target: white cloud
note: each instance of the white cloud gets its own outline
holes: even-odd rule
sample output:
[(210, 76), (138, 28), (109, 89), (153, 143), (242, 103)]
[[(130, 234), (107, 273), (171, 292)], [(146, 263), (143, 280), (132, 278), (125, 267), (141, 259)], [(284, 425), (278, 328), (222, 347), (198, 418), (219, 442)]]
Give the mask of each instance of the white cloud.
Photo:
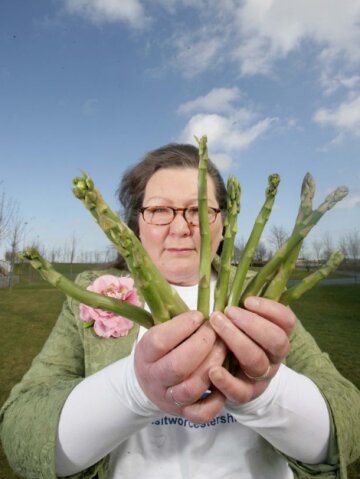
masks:
[(314, 121), (319, 124), (324, 126), (328, 125), (333, 127), (340, 132), (349, 132), (357, 136), (360, 136), (360, 94), (343, 102), (336, 108), (332, 109), (328, 108), (322, 108), (317, 111), (314, 116)]
[(106, 23), (123, 22), (130, 24), (133, 28), (142, 28), (146, 23), (147, 19), (145, 15), (143, 7), (140, 0), (65, 0), (65, 7), (68, 12), (72, 14), (77, 14), (96, 24)]
[(341, 55), (351, 62), (360, 62), (360, 53), (358, 46), (360, 39), (359, 21), (360, 17), (360, 3), (356, 0), (303, 0), (299, 2), (290, 2), (286, 0), (246, 0), (237, 12), (238, 25), (243, 38), (239, 48), (235, 50), (235, 54), (241, 63), (241, 71), (246, 74), (261, 73), (270, 71), (277, 60), (284, 58), (289, 54), (296, 51), (306, 41), (310, 41), (320, 49), (322, 61), (327, 64), (332, 62)]
[(206, 6), (206, 0), (152, 0), (153, 2), (158, 4), (162, 6), (166, 11), (172, 13), (172, 14), (176, 13), (176, 10), (179, 6), (192, 7), (199, 9), (207, 7)]
[(241, 97), (239, 88), (222, 88), (213, 89), (206, 94), (180, 105), (178, 112), (192, 114), (179, 136), (179, 141), (196, 144), (195, 136), (200, 137), (205, 134), (208, 136), (211, 156), (221, 170), (229, 169), (233, 162), (232, 155), (247, 148), (266, 132), (277, 119), (273, 118), (267, 118), (259, 119), (259, 114), (252, 108), (241, 107), (236, 104)]
[(218, 36), (209, 32), (205, 33), (204, 28), (198, 32), (192, 33), (182, 33), (173, 37), (172, 42), (176, 51), (172, 63), (173, 67), (181, 71), (184, 76), (190, 78), (195, 76), (202, 72), (217, 66), (222, 60), (220, 53), (223, 43), (222, 39)]
[(240, 90), (235, 87), (233, 88), (215, 88), (205, 95), (192, 100), (180, 105), (177, 112), (185, 114), (197, 111), (228, 112), (234, 111), (234, 107), (230, 104), (236, 100), (240, 97)]
[(233, 163), (233, 159), (231, 155), (226, 153), (211, 153), (210, 157), (211, 157), (212, 162), (213, 161), (220, 171), (225, 171), (230, 169)]
[[(244, 75), (263, 74), (267, 75), (275, 73), (277, 62), (299, 51), (302, 47), (311, 45), (318, 56), (318, 66), (329, 78), (321, 81), (331, 82), (332, 86), (328, 85), (329, 92), (336, 87), (336, 81), (349, 88), (346, 84), (347, 80), (358, 82), (357, 74), (353, 70), (360, 64), (360, 0), (302, 0), (297, 2), (286, 0), (175, 0), (154, 0), (150, 3), (143, 0), (64, 0), (67, 10), (71, 13), (78, 14), (95, 23), (114, 22), (126, 22), (135, 28), (144, 27), (151, 19), (153, 27), (152, 34), (155, 34), (156, 22), (167, 14), (173, 35), (163, 45), (170, 49), (167, 64), (179, 70), (187, 77), (192, 77), (226, 63), (237, 63), (240, 72)], [(339, 71), (348, 72), (339, 76)]]
[(318, 151), (325, 153), (327, 152), (338, 145), (342, 144), (345, 139), (345, 134), (342, 132), (339, 133), (327, 143), (317, 148), (317, 152)]
[(323, 93), (328, 96), (331, 95), (340, 89), (353, 90), (360, 86), (360, 75), (354, 75), (346, 76), (343, 74), (336, 74), (334, 75), (327, 71), (323, 71), (321, 75), (320, 81), (323, 88)]
[[(318, 56), (318, 68), (327, 70), (333, 77), (339, 70), (339, 63), (349, 69), (356, 68), (360, 62), (360, 2), (356, 0), (303, 0), (296, 2), (285, 0), (245, 0), (241, 1), (225, 0), (204, 0), (200, 2), (188, 2), (188, 6), (196, 8), (195, 15), (200, 27), (196, 28), (193, 23), (174, 30), (172, 45), (175, 50), (176, 61), (174, 65), (187, 76), (193, 76), (226, 62), (237, 63), (241, 74), (246, 75), (264, 74), (270, 75), (276, 72), (277, 62), (286, 58), (292, 54), (299, 52), (302, 47), (311, 45)], [(183, 7), (185, 0), (177, 2), (162, 0), (167, 6), (171, 5), (172, 12)], [(349, 78), (353, 76), (350, 71)]]
[(205, 134), (209, 137), (209, 150), (220, 156), (218, 157), (226, 160), (225, 162), (227, 167), (231, 166), (229, 158), (229, 154), (238, 152), (247, 148), (256, 140), (270, 128), (272, 123), (277, 120), (274, 118), (267, 118), (258, 121), (250, 125), (242, 125), (237, 122), (236, 115), (227, 117), (216, 114), (204, 114), (200, 113), (193, 116), (188, 122), (179, 136), (179, 141), (190, 143), (195, 143), (194, 136), (200, 137)]

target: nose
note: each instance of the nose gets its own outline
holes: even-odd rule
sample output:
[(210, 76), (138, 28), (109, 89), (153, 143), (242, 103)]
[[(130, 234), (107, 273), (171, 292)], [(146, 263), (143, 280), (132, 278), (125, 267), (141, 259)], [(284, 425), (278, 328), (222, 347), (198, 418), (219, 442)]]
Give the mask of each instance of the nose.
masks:
[(190, 227), (186, 220), (185, 221), (184, 212), (182, 211), (176, 211), (175, 217), (169, 226), (170, 226), (170, 234), (175, 234), (183, 236), (185, 235), (189, 235), (190, 233)]

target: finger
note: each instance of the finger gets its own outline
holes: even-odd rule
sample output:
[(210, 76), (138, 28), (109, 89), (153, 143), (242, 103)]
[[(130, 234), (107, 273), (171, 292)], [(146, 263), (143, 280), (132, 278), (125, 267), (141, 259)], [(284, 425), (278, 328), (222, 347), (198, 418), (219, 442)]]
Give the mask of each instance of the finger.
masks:
[(265, 351), (255, 342), (243, 332), (228, 318), (223, 313), (215, 312), (210, 317), (210, 323), (217, 333), (236, 357), (242, 369), (246, 370), (251, 376), (262, 376), (269, 366), (269, 359)]
[(226, 309), (226, 316), (243, 332), (264, 350), (265, 350), (271, 362), (276, 363), (281, 361), (289, 353), (290, 344), (288, 336), (284, 330), (279, 327), (279, 326), (257, 314), (237, 307), (235, 307)]
[(191, 404), (200, 399), (210, 386), (209, 369), (223, 364), (227, 353), (227, 349), (224, 343), (218, 337), (210, 353), (195, 371), (187, 378), (182, 382), (176, 385), (172, 386), (172, 398), (183, 404)]
[(151, 363), (156, 361), (165, 355), (183, 341), (190, 336), (197, 330), (204, 320), (203, 315), (197, 311), (192, 311), (181, 314), (171, 320), (153, 327), (140, 339), (142, 354), (144, 361)]
[(182, 382), (192, 374), (202, 364), (205, 359), (211, 352), (216, 341), (216, 335), (213, 329), (208, 322), (203, 325), (184, 341), (152, 365), (150, 370), (152, 375), (161, 379), (162, 383), (166, 386), (172, 386)]
[(261, 394), (268, 386), (270, 378), (259, 382), (255, 382), (251, 381), (246, 378), (241, 379), (233, 376), (225, 369), (220, 367), (217, 367), (209, 370), (209, 376), (213, 384), (229, 401), (243, 404), (248, 402)]
[(225, 398), (223, 394), (215, 389), (206, 399), (198, 401), (194, 404), (186, 406), (181, 409), (181, 415), (190, 421), (200, 424), (204, 424), (210, 421), (217, 416), (223, 407), (225, 402)]
[(282, 304), (275, 301), (264, 298), (252, 296), (245, 299), (245, 305), (246, 309), (255, 313), (271, 321), (276, 324), (282, 329), (290, 336), (291, 333), (295, 325), (296, 319), (295, 315), (290, 308)]

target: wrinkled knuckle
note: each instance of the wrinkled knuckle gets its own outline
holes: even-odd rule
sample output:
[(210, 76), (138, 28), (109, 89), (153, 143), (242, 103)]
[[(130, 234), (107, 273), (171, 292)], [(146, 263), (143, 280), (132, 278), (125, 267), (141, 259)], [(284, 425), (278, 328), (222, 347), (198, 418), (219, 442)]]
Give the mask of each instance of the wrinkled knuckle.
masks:
[(175, 361), (174, 359), (170, 359), (170, 360), (167, 365), (168, 371), (173, 379), (175, 384), (180, 382), (186, 377), (187, 373), (184, 368), (183, 363), (179, 361)]
[(283, 343), (282, 349), (280, 349), (280, 356), (283, 358), (287, 356), (290, 350), (290, 343), (287, 337), (286, 337)]
[(297, 319), (296, 315), (293, 312), (293, 311), (288, 308), (288, 310), (290, 313), (288, 317), (288, 321), (289, 329), (292, 331), (295, 326)]
[(148, 383), (153, 385), (158, 384), (160, 384), (162, 379), (161, 371), (160, 371), (158, 366), (157, 363), (152, 363), (148, 368), (146, 372), (146, 374), (144, 378)]
[(165, 344), (165, 342), (162, 334), (160, 334), (156, 331), (154, 331), (150, 338), (147, 338), (147, 342), (151, 344), (151, 348), (157, 356), (161, 356), (165, 354), (167, 351)]
[(266, 362), (265, 353), (261, 352), (256, 353), (251, 355), (248, 355), (248, 357), (241, 361), (241, 367), (247, 371), (256, 371), (260, 369), (261, 369), (262, 365)]
[(180, 392), (181, 396), (181, 402), (185, 403), (189, 403), (191, 404), (197, 398), (194, 398), (194, 393), (193, 389), (188, 382), (184, 382), (181, 386)]
[(289, 343), (288, 336), (284, 333), (286, 332), (282, 332), (282, 334), (278, 334), (274, 339), (273, 342), (273, 346), (274, 350), (278, 355), (282, 356), (283, 354), (287, 354), (287, 353), (289, 349)]

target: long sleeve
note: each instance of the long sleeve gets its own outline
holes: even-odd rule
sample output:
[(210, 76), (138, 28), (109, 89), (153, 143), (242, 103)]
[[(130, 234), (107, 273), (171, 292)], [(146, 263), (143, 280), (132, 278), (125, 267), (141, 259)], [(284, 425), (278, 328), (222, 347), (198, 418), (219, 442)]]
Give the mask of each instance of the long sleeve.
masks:
[[(59, 417), (64, 404), (71, 391), (88, 376), (116, 361), (129, 355), (140, 328), (135, 324), (127, 337), (106, 339), (98, 338), (91, 329), (84, 329), (79, 317), (78, 301), (67, 298), (57, 321), (41, 351), (34, 360), (30, 368), (21, 381), (13, 388), (9, 397), (0, 411), (0, 435), (3, 448), (10, 465), (19, 476), (41, 479), (55, 479), (55, 452)], [(107, 460), (102, 460), (72, 478), (86, 479), (94, 477), (100, 472), (105, 477)], [(88, 271), (78, 276), (77, 281), (81, 286), (85, 287), (103, 272), (99, 271), (95, 272)], [(113, 274), (122, 274), (119, 270)]]
[(86, 469), (108, 454), (126, 439), (153, 420), (159, 413), (159, 409), (146, 397), (138, 383), (134, 369), (133, 354), (105, 368), (84, 380), (76, 386), (67, 399), (63, 408), (60, 418), (58, 432), (58, 442), (56, 460), (56, 468), (58, 476), (67, 476)]
[[(334, 477), (343, 479), (347, 478), (347, 466), (360, 456), (360, 392), (352, 383), (339, 373), (327, 354), (321, 351), (313, 337), (305, 329), (298, 320), (291, 338), (291, 350), (289, 355), (286, 359), (286, 365), (291, 369), (305, 376), (315, 383), (327, 403), (331, 419), (331, 433), (327, 464), (311, 465), (298, 461), (290, 457), (287, 458), (297, 477), (312, 477), (324, 472), (324, 477)], [(330, 469), (335, 471), (333, 476), (327, 475)]]
[(325, 401), (317, 387), (312, 381), (282, 365), (268, 387), (262, 395), (247, 404), (235, 406), (229, 405), (229, 409), (238, 422), (254, 430), (285, 455), (290, 456), (299, 461), (310, 464), (317, 464), (326, 462), (328, 452), (330, 435), (330, 423), (329, 412)]

